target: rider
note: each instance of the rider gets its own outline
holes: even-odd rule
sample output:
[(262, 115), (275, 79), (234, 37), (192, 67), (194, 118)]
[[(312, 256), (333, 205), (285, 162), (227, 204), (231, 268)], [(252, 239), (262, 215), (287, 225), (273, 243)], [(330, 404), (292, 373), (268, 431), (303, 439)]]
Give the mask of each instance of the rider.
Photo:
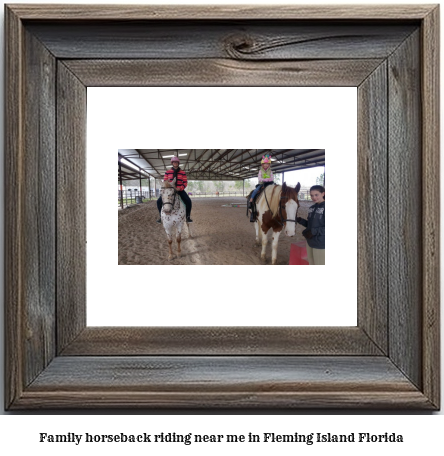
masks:
[[(179, 167), (180, 161), (178, 157), (174, 156), (171, 161), (173, 167), (171, 169), (167, 170), (164, 176), (164, 181), (173, 181), (176, 177), (176, 183), (175, 183), (177, 192), (186, 206), (186, 220), (188, 224), (194, 221), (190, 217), (192, 207), (192, 203), (190, 198), (184, 190), (187, 186), (187, 177), (185, 172)], [(161, 214), (162, 204), (162, 197), (160, 196), (157, 201), (157, 206), (160, 214)], [(160, 216), (156, 223), (161, 223), (161, 219)]]
[(255, 222), (255, 217), (253, 209), (253, 203), (254, 199), (259, 192), (262, 186), (266, 186), (272, 184), (274, 180), (273, 173), (270, 167), (271, 165), (271, 160), (270, 155), (267, 154), (262, 157), (261, 163), (261, 167), (259, 171), (258, 178), (258, 183), (255, 189), (252, 194), (247, 206), (251, 211), (250, 222)]

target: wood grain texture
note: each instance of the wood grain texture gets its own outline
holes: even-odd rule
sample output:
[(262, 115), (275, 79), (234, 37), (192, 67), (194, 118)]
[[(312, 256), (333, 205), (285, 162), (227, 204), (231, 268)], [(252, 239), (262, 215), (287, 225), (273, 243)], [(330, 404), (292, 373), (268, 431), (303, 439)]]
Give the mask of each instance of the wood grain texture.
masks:
[(23, 163), (23, 114), (22, 110), (23, 92), (21, 65), (23, 29), (20, 22), (16, 16), (6, 9), (5, 14), (5, 126), (6, 130), (5, 141), (5, 215), (5, 273), (5, 408), (9, 407), (21, 394), (23, 390), (23, 336), (22, 328), (23, 320), (23, 296), (22, 287), (23, 275), (22, 271), (23, 265), (23, 231), (22, 227), (23, 191), (22, 167)]
[(185, 20), (222, 20), (265, 19), (340, 20), (422, 20), (436, 5), (371, 5), (290, 5), (268, 6), (246, 5), (208, 5), (204, 6), (152, 5), (148, 6), (140, 5), (106, 5), (106, 9), (103, 5), (39, 5), (11, 4), (9, 8), (22, 19), (33, 20), (134, 20), (172, 20), (176, 19)]
[(440, 215), (437, 209), (440, 205), (440, 144), (439, 131), (437, 127), (440, 123), (439, 107), (440, 103), (440, 87), (439, 58), (440, 47), (439, 34), (439, 5), (424, 19), (421, 33), (422, 53), (425, 57), (422, 66), (422, 78), (423, 84), (421, 90), (423, 117), (422, 118), (422, 199), (423, 265), (423, 308), (422, 313), (423, 348), (423, 389), (432, 402), (439, 407), (440, 401), (440, 334), (439, 330), (440, 310)]
[[(136, 356), (127, 358), (110, 356), (102, 357), (57, 357), (47, 370), (40, 375), (33, 385), (33, 390), (56, 387), (60, 390), (74, 391), (80, 387), (87, 389), (102, 388), (116, 391), (123, 387), (129, 387), (133, 391), (141, 390), (173, 392), (188, 391), (210, 391), (226, 389), (226, 385), (230, 384), (235, 388), (229, 391), (247, 391), (254, 388), (258, 391), (272, 391), (276, 389), (283, 391), (295, 390), (295, 383), (301, 388), (304, 383), (310, 392), (326, 390), (339, 390), (346, 384), (354, 384), (356, 391), (415, 391), (411, 384), (386, 357), (316, 357), (273, 357), (228, 357), (196, 356), (178, 357), (172, 356), (140, 357)], [(106, 375), (99, 374), (106, 371)], [(109, 383), (110, 376), (113, 381)]]
[(377, 28), (373, 25), (366, 23), (349, 25), (345, 24), (325, 24), (290, 21), (286, 22), (266, 21), (230, 21), (226, 22), (212, 21), (164, 21), (152, 22), (129, 23), (125, 22), (105, 23), (98, 22), (63, 24), (31, 23), (27, 27), (57, 58), (98, 59), (198, 59), (206, 58), (239, 60), (336, 59), (387, 58), (418, 26), (413, 24), (387, 25), (380, 23)]
[(125, 327), (87, 327), (60, 355), (96, 356), (115, 355), (125, 356), (144, 355), (289, 355), (381, 355), (382, 353), (372, 340), (358, 327), (345, 328), (337, 327), (326, 328), (268, 327), (214, 327), (210, 328), (172, 327), (143, 327), (139, 328)]
[(85, 183), (86, 163), (86, 87), (59, 61), (57, 72), (57, 220), (57, 340), (58, 352), (62, 351), (64, 347), (74, 339), (86, 325), (86, 187)]
[(389, 235), (388, 257), (390, 276), (388, 291), (389, 309), (389, 356), (413, 383), (420, 387), (422, 383), (422, 364), (421, 313), (423, 284), (422, 279), (422, 185), (421, 132), (420, 41), (420, 34), (418, 30), (388, 59), (389, 135), (389, 170), (388, 201)]
[(53, 358), (56, 350), (55, 343), (55, 269), (56, 265), (55, 250), (56, 237), (55, 216), (55, 169), (56, 123), (55, 59), (41, 44), (36, 38), (25, 32), (24, 62), (26, 75), (24, 90), (25, 113), (24, 118), (24, 131), (23, 182), (25, 186), (23, 196), (23, 254), (25, 259), (23, 272), (24, 314), (25, 319), (24, 330), (24, 351), (26, 370), (24, 380), (25, 385), (31, 383)]
[(166, 393), (158, 392), (153, 393), (140, 391), (134, 392), (87, 391), (81, 391), (58, 392), (55, 388), (51, 391), (43, 390), (33, 391), (27, 390), (20, 400), (14, 404), (14, 410), (47, 408), (52, 409), (128, 409), (144, 409), (148, 408), (161, 409), (196, 409), (209, 410), (218, 409), (251, 411), (267, 413), (272, 409), (288, 413), (289, 409), (334, 409), (385, 410), (389, 409), (400, 410), (433, 410), (433, 408), (421, 392), (416, 391), (398, 392), (400, 391), (355, 392), (350, 384), (343, 384), (343, 391), (298, 392), (231, 392), (227, 391), (221, 392)]
[[(294, 408), (419, 408), (432, 410), (439, 407), (439, 303), (438, 218), (433, 190), (438, 180), (438, 123), (437, 10), (435, 6), (289, 7), (270, 8), (244, 7), (132, 7), (17, 5), (6, 7), (7, 120), (6, 125), (7, 210), (6, 241), (7, 263), (6, 408), (153, 407)], [(51, 180), (56, 197), (52, 212), (57, 234), (55, 274), (27, 270), (27, 263), (43, 270), (51, 255), (38, 250), (52, 244), (50, 239), (35, 239), (51, 230), (31, 206), (31, 197), (25, 194), (28, 176), (40, 204), (49, 198), (39, 179), (50, 170), (51, 151), (40, 165), (36, 162), (50, 124), (47, 111), (35, 113), (34, 97), (39, 105), (51, 89), (51, 52), (38, 47), (50, 45), (30, 31), (37, 21), (49, 20), (47, 26), (93, 21), (112, 26), (128, 19), (133, 24), (152, 19), (160, 24), (178, 19), (190, 19), (189, 29), (221, 18), (226, 29), (207, 28), (199, 45), (195, 31), (184, 47), (159, 60), (153, 73), (159, 81), (176, 66), (186, 76), (173, 81), (178, 86), (187, 85), (196, 67), (208, 71), (200, 76), (205, 81), (255, 82), (254, 73), (265, 86), (293, 82), (310, 85), (337, 79), (343, 83), (359, 82), (360, 121), (360, 185), (373, 200), (360, 203), (360, 212), (369, 224), (375, 214), (389, 213), (388, 241), (383, 238), (385, 226), (360, 226), (360, 237), (366, 245), (360, 249), (360, 279), (368, 296), (360, 292), (359, 328), (269, 328), (266, 339), (261, 329), (209, 328), (154, 328), (85, 328), (85, 166), (86, 82), (134, 84), (143, 80), (144, 61), (103, 61), (113, 54), (111, 40), (106, 34), (91, 42), (91, 52), (98, 52), (98, 58), (89, 64), (76, 61), (76, 45), (71, 38), (53, 43), (73, 62), (58, 61), (56, 82), (57, 118), (56, 178)], [(363, 25), (362, 20), (374, 20), (376, 48), (364, 50), (350, 33), (340, 41), (340, 34), (307, 35), (307, 46), (302, 46), (303, 33), (294, 34), (295, 21), (299, 33), (319, 19), (329, 19), (328, 26)], [(377, 169), (383, 168), (384, 111), (379, 108), (385, 92), (387, 96), (389, 208), (378, 192), (385, 182)], [(418, 26), (421, 19), (421, 42), (417, 31), (407, 36), (384, 63), (373, 53), (393, 48), (397, 27)], [(347, 62), (319, 62), (329, 41), (330, 55), (350, 47), (350, 55), (362, 55)], [(51, 360), (47, 332), (57, 317), (57, 354), (46, 368), (39, 362)], [(377, 256), (388, 245), (389, 295), (385, 302), (381, 278), (386, 266)], [(55, 280), (57, 304), (54, 314), (46, 294), (51, 288), (49, 277)], [(256, 20), (273, 21), (280, 31), (254, 29)], [(181, 35), (179, 30), (174, 37), (157, 40), (164, 51)], [(204, 58), (173, 61), (185, 52), (199, 53)], [(241, 35), (238, 21), (242, 21), (249, 33)], [(78, 44), (87, 53), (88, 36)], [(21, 20), (26, 18), (27, 36), (23, 35)], [(100, 40), (110, 42), (100, 55)], [(120, 38), (115, 40), (115, 52), (121, 52)], [(30, 320), (33, 315), (43, 318), (40, 325)], [(390, 39), (385, 26), (396, 26)], [(384, 28), (383, 39), (376, 38), (382, 24)], [(211, 58), (215, 51), (225, 53), (218, 59)], [(32, 176), (31, 167), (36, 165), (39, 176)], [(151, 37), (159, 37), (159, 29), (153, 28)], [(36, 294), (38, 281), (46, 286)], [(31, 358), (32, 350), (37, 352), (38, 360)], [(383, 314), (388, 301), (389, 315)], [(226, 33), (231, 23), (233, 35)], [(311, 62), (298, 61), (300, 55)], [(326, 77), (315, 76), (324, 70)], [(384, 71), (389, 85), (384, 86)], [(132, 66), (129, 72), (122, 63)]]
[(388, 219), (387, 202), (388, 180), (388, 152), (387, 143), (388, 139), (387, 86), (387, 65), (385, 60), (359, 87), (358, 92), (358, 247), (358, 325), (378, 346), (384, 354), (388, 353), (387, 327), (388, 309), (387, 293), (388, 289)]
[(65, 64), (87, 86), (236, 86), (357, 86), (383, 61), (379, 59), (341, 60), (279, 61), (243, 62), (224, 59), (182, 59), (174, 60), (65, 60)]
[(16, 407), (39, 407), (43, 402), (45, 406), (60, 407), (74, 406), (79, 407), (138, 407), (153, 406), (157, 408), (226, 407), (232, 408), (267, 407), (299, 408), (308, 406), (324, 408), (383, 407), (387, 408), (410, 407), (430, 408), (428, 401), (385, 357), (233, 357), (176, 357), (167, 357), (62, 357), (57, 358), (27, 391)]

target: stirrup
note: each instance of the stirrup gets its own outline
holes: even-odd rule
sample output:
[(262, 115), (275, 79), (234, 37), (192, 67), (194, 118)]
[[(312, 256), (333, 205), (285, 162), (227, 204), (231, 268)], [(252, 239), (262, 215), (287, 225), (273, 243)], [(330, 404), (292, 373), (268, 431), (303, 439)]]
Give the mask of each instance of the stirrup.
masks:
[(187, 224), (188, 223), (192, 223), (193, 221), (190, 217), (189, 215), (186, 219)]
[(156, 222), (160, 224), (161, 224), (161, 218), (159, 218)]
[(250, 217), (250, 222), (255, 222), (256, 220), (256, 215), (254, 211), (252, 209)]

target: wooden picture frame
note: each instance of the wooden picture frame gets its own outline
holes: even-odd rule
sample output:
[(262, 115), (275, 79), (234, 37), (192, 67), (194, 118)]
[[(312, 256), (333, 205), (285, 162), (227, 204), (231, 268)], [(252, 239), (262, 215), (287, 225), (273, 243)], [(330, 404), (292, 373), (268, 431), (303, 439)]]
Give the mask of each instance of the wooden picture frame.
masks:
[[(39, 5), (23, 4), (6, 6), (6, 409), (63, 408), (384, 408), (437, 410), (440, 406), (439, 299), (439, 9), (437, 5), (382, 6), (378, 5), (245, 7)], [(247, 327), (193, 328), (105, 328), (85, 327), (85, 151), (86, 87), (125, 85), (281, 85), (286, 86), (346, 85), (358, 87), (358, 327), (268, 328)]]

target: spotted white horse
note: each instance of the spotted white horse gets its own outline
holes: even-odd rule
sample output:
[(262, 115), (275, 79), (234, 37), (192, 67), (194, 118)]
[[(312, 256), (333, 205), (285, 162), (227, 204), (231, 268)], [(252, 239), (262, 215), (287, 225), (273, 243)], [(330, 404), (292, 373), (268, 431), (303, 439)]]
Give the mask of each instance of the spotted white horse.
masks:
[(172, 181), (163, 181), (160, 191), (162, 198), (161, 220), (167, 236), (169, 245), (169, 254), (168, 259), (170, 260), (174, 258), (172, 247), (172, 243), (174, 231), (176, 232), (177, 250), (177, 256), (181, 257), (181, 235), (184, 223), (187, 225), (189, 236), (192, 237), (189, 225), (186, 221), (186, 214), (185, 205), (181, 200), (176, 190), (175, 186), (176, 178)]
[(260, 196), (256, 204), (257, 208), (257, 216), (255, 224), (256, 234), (256, 244), (262, 244), (261, 259), (265, 262), (266, 249), (268, 241), (267, 234), (272, 231), (272, 264), (276, 264), (277, 260), (277, 252), (279, 237), (282, 231), (288, 236), (291, 237), (295, 235), (297, 213), (299, 206), (298, 195), (300, 188), (300, 183), (294, 188), (287, 186), (285, 182), (282, 186), (278, 185), (273, 185), (267, 186)]

